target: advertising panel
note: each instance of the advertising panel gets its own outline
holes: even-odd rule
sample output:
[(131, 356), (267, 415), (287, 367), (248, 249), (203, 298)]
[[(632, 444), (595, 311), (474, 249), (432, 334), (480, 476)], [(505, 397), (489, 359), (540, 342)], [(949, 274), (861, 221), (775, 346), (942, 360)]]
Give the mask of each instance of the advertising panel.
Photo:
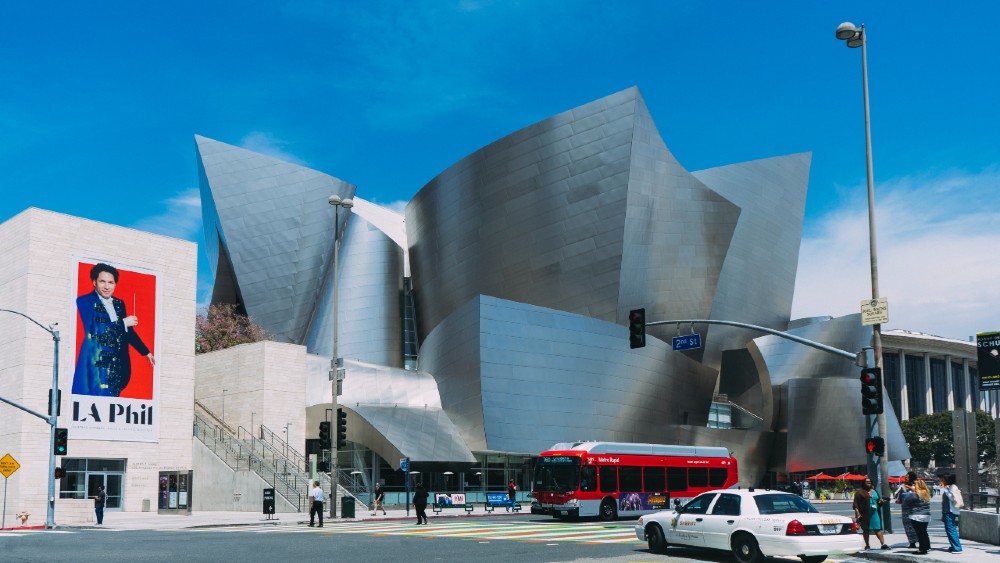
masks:
[(986, 332), (977, 334), (977, 364), (980, 381), (980, 390), (1000, 389), (1000, 332)]
[(85, 259), (76, 259), (74, 271), (76, 333), (70, 419), (68, 426), (74, 439), (146, 442), (158, 442), (158, 387), (155, 350), (158, 339), (158, 309), (160, 300), (156, 273), (126, 266)]

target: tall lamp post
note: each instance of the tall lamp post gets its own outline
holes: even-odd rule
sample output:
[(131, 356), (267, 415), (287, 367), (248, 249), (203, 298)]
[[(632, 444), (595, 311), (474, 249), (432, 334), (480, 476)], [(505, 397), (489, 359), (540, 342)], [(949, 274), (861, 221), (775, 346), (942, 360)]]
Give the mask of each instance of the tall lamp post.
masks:
[(15, 314), (25, 318), (49, 333), (52, 337), (54, 345), (53, 360), (52, 385), (50, 391), (49, 416), (44, 416), (28, 408), (0, 396), (1, 401), (31, 414), (47, 422), (50, 426), (50, 436), (48, 444), (49, 454), (48, 491), (48, 499), (46, 511), (46, 528), (54, 528), (55, 480), (55, 439), (59, 406), (59, 392), (58, 375), (59, 353), (60, 332), (56, 327), (59, 323), (51, 323), (47, 328), (26, 314), (17, 311), (6, 309), (0, 309), (0, 312), (5, 312)]
[[(340, 208), (348, 209), (353, 207), (353, 200), (349, 198), (342, 199), (339, 195), (330, 195), (327, 202), (335, 209), (334, 253), (333, 270), (332, 321), (333, 325), (332, 330), (331, 380), (332, 384), (331, 410), (336, 425), (338, 397), (341, 385), (341, 379), (338, 361), (338, 289), (339, 282), (338, 266), (340, 239), (339, 214)], [(333, 435), (331, 447), (331, 518), (336, 518), (337, 492), (339, 487), (337, 449), (337, 436)]]
[[(867, 185), (870, 250), (872, 300), (879, 299), (874, 202), (873, 174), (867, 61), (867, 35), (863, 23), (859, 28), (849, 22), (843, 22), (836, 28), (836, 37), (846, 42), (848, 48), (861, 47), (864, 114), (866, 149)], [(879, 495), (887, 500), (890, 496), (888, 478), (888, 460), (889, 448), (887, 436), (886, 416), (883, 412), (877, 415), (878, 435), (882, 438), (885, 449), (879, 461)], [(872, 339), (875, 367), (883, 368), (881, 334), (881, 324), (874, 324)], [(890, 503), (883, 503), (883, 519), (886, 531), (891, 533)], [(884, 387), (881, 392), (885, 394)]]

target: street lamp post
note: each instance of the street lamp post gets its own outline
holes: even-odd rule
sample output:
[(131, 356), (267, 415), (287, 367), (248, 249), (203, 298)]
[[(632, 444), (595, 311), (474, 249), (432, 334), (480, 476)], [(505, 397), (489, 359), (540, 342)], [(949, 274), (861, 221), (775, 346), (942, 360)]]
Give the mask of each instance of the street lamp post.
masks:
[[(837, 26), (836, 37), (846, 42), (848, 48), (861, 47), (864, 114), (866, 148), (867, 186), (872, 297), (873, 301), (879, 298), (874, 202), (873, 172), (867, 63), (867, 35), (863, 23), (859, 28), (847, 21)], [(882, 498), (889, 498), (888, 465), (889, 444), (887, 438), (886, 416), (883, 412), (877, 415), (878, 432), (883, 441), (885, 449), (879, 461), (879, 492)], [(883, 368), (881, 333), (881, 324), (874, 324), (872, 339), (875, 367)], [(885, 502), (883, 519), (886, 531), (892, 533), (891, 522), (889, 517), (890, 504)], [(881, 392), (885, 395), (884, 386)]]
[(47, 328), (34, 319), (23, 313), (14, 310), (0, 309), (0, 312), (12, 313), (23, 317), (40, 327), (51, 335), (54, 343), (52, 382), (48, 418), (21, 405), (0, 397), (3, 402), (20, 409), (46, 421), (50, 426), (50, 438), (48, 443), (49, 457), (48, 488), (48, 499), (46, 511), (46, 528), (54, 528), (55, 480), (55, 469), (56, 463), (54, 450), (59, 396), (58, 373), (60, 332), (56, 327), (59, 323), (51, 323)]
[[(341, 207), (348, 209), (353, 207), (353, 200), (349, 198), (342, 198), (337, 195), (330, 195), (327, 202), (335, 208), (334, 254), (333, 267), (332, 324), (332, 333), (331, 378), (332, 386), (331, 407), (335, 423), (337, 419), (337, 408), (340, 385), (340, 373), (338, 363), (338, 288), (339, 281), (338, 266), (340, 240), (339, 211)], [(332, 436), (331, 453), (331, 518), (336, 518), (337, 492), (339, 486), (337, 456), (337, 435)]]

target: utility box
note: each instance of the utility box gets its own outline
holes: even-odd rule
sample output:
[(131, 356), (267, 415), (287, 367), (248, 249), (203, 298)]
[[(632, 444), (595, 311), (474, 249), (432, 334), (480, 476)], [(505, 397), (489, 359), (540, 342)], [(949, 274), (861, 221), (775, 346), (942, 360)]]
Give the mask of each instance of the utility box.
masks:
[(341, 498), (341, 507), (342, 505), (341, 514), (341, 518), (355, 518), (355, 498), (346, 496)]
[(142, 512), (149, 512), (151, 507), (151, 500), (149, 499), (143, 499), (142, 502)]

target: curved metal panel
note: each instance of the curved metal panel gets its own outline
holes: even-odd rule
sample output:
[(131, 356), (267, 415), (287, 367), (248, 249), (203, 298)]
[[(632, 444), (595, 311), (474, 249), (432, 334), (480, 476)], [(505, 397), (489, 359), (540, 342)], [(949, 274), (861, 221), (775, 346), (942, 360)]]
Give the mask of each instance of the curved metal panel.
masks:
[[(784, 330), (789, 321), (797, 267), (811, 158), (809, 152), (740, 163), (694, 172), (694, 176), (739, 207), (741, 212), (711, 305), (711, 318), (742, 322)], [(738, 328), (715, 325), (706, 327), (702, 361), (716, 368), (719, 364), (722, 350), (743, 347), (753, 334)]]
[(664, 343), (649, 337), (646, 348), (629, 350), (625, 327), (575, 314), (479, 295), (451, 315), (425, 340), (422, 350), (423, 367), (436, 376), (444, 410), (450, 414), (471, 449), (537, 453), (557, 443), (584, 439), (623, 442), (657, 442), (664, 423), (705, 425), (717, 373), (673, 351)]
[[(247, 313), (279, 340), (301, 343), (313, 312), (314, 302), (326, 267), (326, 258), (331, 252), (334, 210), (324, 202), (332, 193), (351, 198), (354, 186), (326, 174), (196, 135), (201, 174), (203, 207), (209, 216), (205, 224), (216, 226), (230, 258), (238, 289)], [(211, 242), (210, 256), (217, 265), (219, 251)], [(213, 240), (209, 231), (205, 238)]]
[[(351, 217), (343, 235), (339, 257), (338, 272), (340, 279), (338, 290), (338, 353), (341, 357), (396, 367), (403, 367), (401, 297), (403, 274), (403, 249), (382, 230), (355, 213)], [(329, 356), (332, 352), (332, 307), (333, 285), (332, 274), (324, 277), (305, 341), (309, 352)], [(401, 229), (402, 217), (397, 215)]]

